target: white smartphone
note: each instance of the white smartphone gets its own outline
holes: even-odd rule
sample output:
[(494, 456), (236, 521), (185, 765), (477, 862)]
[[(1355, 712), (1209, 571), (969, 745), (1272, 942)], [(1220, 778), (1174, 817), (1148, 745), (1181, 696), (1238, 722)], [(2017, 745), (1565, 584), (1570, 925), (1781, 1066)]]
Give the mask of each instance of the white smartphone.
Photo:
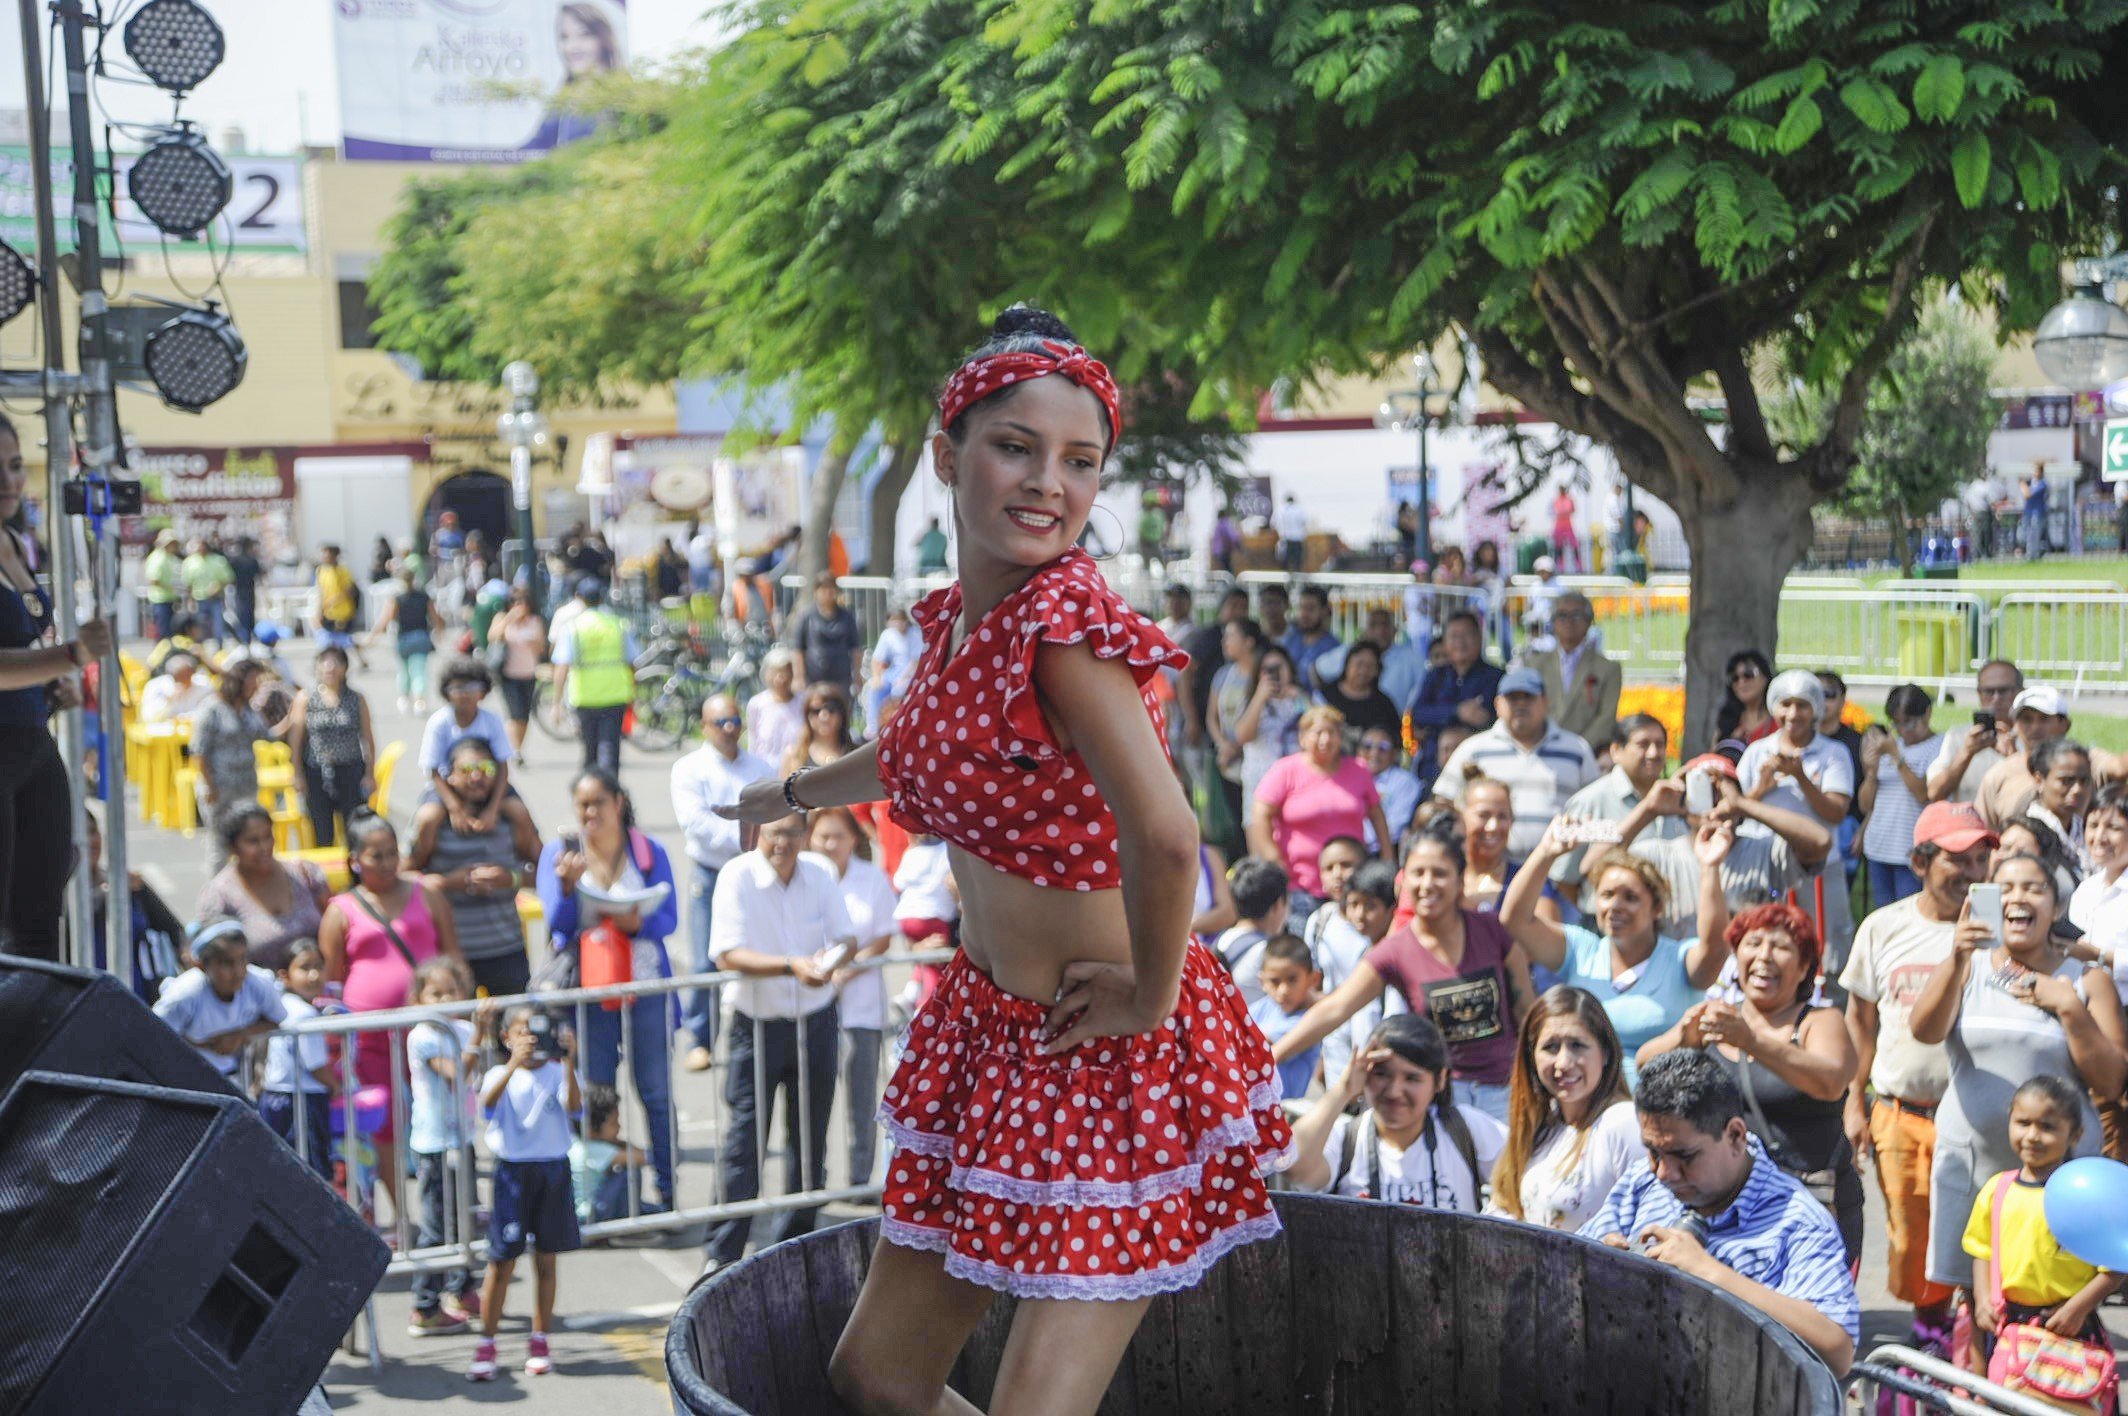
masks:
[(846, 941), (833, 946), (825, 952), (820, 961), (820, 966), (827, 972), (832, 973), (846, 965), (855, 954), (855, 946)]
[(1685, 788), (1685, 808), (1688, 815), (1704, 816), (1714, 808), (1713, 791), (1711, 778), (1705, 769), (1695, 769), (1687, 774)]
[(2002, 937), (2003, 915), (2003, 900), (2001, 887), (1996, 884), (1976, 884), (1970, 888), (1968, 896), (1968, 908), (1972, 918), (1987, 925), (1993, 938), (1999, 942)]

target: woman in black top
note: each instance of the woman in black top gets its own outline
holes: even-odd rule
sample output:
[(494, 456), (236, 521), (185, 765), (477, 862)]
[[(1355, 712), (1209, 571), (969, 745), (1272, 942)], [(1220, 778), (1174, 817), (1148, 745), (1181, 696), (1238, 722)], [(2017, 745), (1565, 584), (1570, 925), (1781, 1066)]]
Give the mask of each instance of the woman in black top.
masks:
[(1793, 905), (1777, 902), (1748, 909), (1731, 920), (1725, 935), (1735, 954), (1736, 981), (1719, 999), (1697, 1004), (1670, 1031), (1642, 1046), (1637, 1059), (1643, 1070), (1654, 1057), (1679, 1047), (1701, 1047), (1736, 1080), (1746, 1102), (1745, 1120), (1772, 1158), (1833, 1211), (1851, 1268), (1859, 1259), (1864, 1201), (1862, 1184), (1842, 1121), (1844, 1097), (1859, 1062), (1840, 1010), (1812, 1004), (1823, 947), (1809, 918)]
[(67, 773), (47, 724), (53, 706), (81, 703), (77, 672), (86, 662), (108, 654), (112, 639), (101, 621), (82, 623), (75, 643), (46, 643), (52, 624), (51, 601), (34, 576), (28, 540), (18, 529), (28, 481), (20, 443), (12, 424), (0, 416), (0, 950), (52, 960), (60, 958), (62, 906), (72, 847)]
[(1383, 662), (1381, 649), (1370, 640), (1359, 640), (1348, 649), (1337, 680), (1321, 689), (1322, 700), (1344, 715), (1348, 737), (1348, 750), (1352, 749), (1368, 729), (1380, 728), (1401, 739), (1402, 731), (1401, 715), (1397, 706), (1378, 686)]
[(369, 706), (363, 696), (348, 683), (348, 655), (336, 646), (321, 648), (314, 661), (315, 684), (297, 695), (281, 730), (303, 775), (305, 803), (317, 843), (324, 845), (349, 838), (344, 830), (348, 817), (374, 793), (375, 740)]
[(1733, 653), (1725, 667), (1725, 698), (1718, 708), (1717, 731), (1720, 738), (1754, 741), (1774, 730), (1775, 722), (1765, 698), (1772, 676), (1772, 667), (1765, 655), (1753, 648)]
[(373, 643), (387, 632), (394, 633), (400, 662), (398, 708), (402, 712), (426, 712), (427, 660), (434, 647), (434, 636), (446, 628), (424, 585), (410, 582), (401, 588), (367, 639)]

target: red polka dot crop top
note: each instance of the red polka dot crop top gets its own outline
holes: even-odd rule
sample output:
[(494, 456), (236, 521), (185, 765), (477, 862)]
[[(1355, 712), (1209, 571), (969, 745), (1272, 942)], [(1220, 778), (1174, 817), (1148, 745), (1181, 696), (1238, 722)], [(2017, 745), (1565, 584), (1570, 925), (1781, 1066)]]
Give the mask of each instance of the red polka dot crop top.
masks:
[(1120, 886), (1115, 821), (1078, 752), (1059, 750), (1033, 687), (1037, 646), (1089, 642), (1097, 657), (1126, 660), (1164, 745), (1161, 714), (1151, 687), (1158, 668), (1186, 666), (1189, 657), (1107, 585), (1089, 555), (1075, 548), (1044, 567), (973, 626), (955, 653), (952, 641), (963, 603), (958, 583), (925, 597), (911, 612), (925, 644), (899, 713), (880, 735), (878, 760), (893, 818), (911, 831), (940, 836), (999, 869), (1046, 887), (1087, 890)]

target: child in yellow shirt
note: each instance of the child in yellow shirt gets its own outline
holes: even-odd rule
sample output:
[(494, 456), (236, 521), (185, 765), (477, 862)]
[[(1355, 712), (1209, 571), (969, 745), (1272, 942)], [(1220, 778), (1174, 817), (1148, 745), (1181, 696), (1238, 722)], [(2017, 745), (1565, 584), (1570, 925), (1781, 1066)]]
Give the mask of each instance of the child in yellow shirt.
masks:
[[(2104, 1345), (2109, 1339), (2098, 1317), (2099, 1306), (2122, 1284), (2123, 1276), (2102, 1271), (2063, 1249), (2049, 1229), (2043, 1210), (2046, 1180), (2062, 1165), (2082, 1132), (2078, 1088), (2060, 1076), (2042, 1075), (2025, 1082), (2013, 1096), (2009, 1125), (2011, 1141), (2022, 1163), (2018, 1170), (2002, 1172), (1980, 1190), (1963, 1236), (1963, 1248), (1974, 1260), (1971, 1290), (1975, 1324), (1987, 1355), (2005, 1323), (2040, 1324), (2057, 1334)], [(2000, 1210), (2001, 1254), (1993, 1252), (1997, 1206)], [(1997, 1266), (2002, 1306), (1996, 1308)]]

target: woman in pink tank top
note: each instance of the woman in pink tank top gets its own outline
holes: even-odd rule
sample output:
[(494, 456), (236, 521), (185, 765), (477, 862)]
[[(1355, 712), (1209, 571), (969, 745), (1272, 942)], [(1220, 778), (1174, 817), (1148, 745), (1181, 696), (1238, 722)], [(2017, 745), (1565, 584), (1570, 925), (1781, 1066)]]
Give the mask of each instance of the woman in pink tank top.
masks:
[[(402, 875), (399, 842), (390, 822), (363, 809), (349, 818), (351, 888), (331, 899), (320, 922), (319, 941), (328, 980), (341, 982), (346, 1009), (356, 1013), (400, 1008), (408, 1004), (414, 972), (421, 964), (441, 954), (462, 960), (449, 903), (416, 877)], [(356, 1034), (356, 1076), (358, 1087), (388, 1086), (392, 1077), (389, 1034), (377, 1031)], [(379, 1178), (398, 1209), (395, 1122), (389, 1108), (382, 1126), (371, 1138), (377, 1150)]]

